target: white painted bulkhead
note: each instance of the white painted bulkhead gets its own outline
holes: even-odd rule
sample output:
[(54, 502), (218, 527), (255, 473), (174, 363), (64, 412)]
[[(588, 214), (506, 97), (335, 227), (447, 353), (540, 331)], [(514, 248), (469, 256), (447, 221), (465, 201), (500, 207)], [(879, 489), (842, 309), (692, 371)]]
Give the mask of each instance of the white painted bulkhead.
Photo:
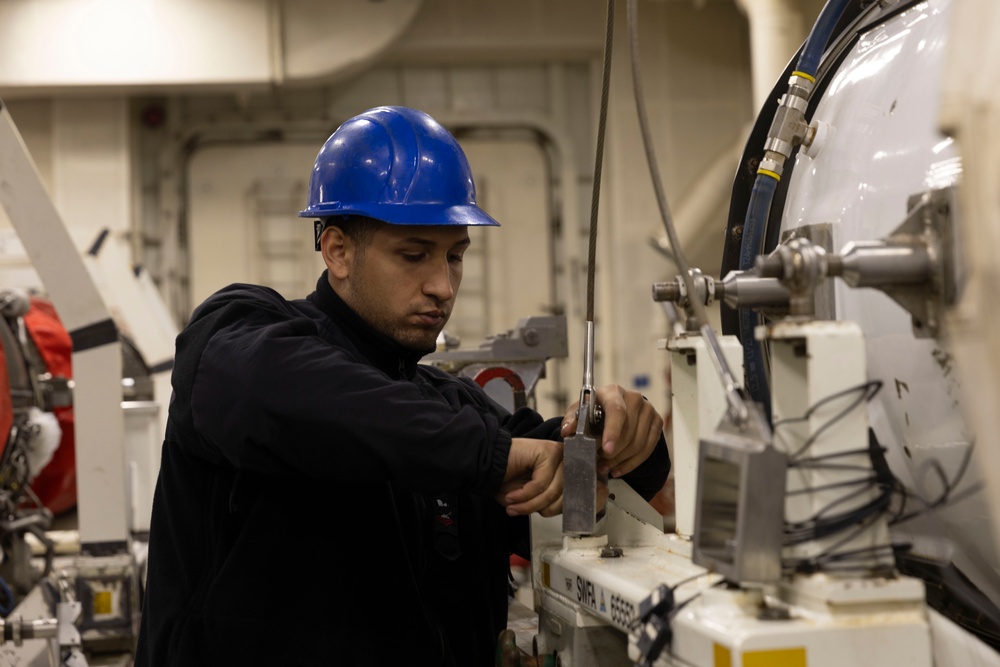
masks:
[[(465, 342), (512, 327), (519, 317), (559, 310), (569, 315), (570, 357), (559, 365), (559, 388), (542, 388), (553, 412), (575, 399), (581, 375), (587, 249), (607, 3), (597, 0), (492, 2), (448, 0), (326, 3), (304, 0), (203, 3), (136, 1), (116, 10), (114, 0), (19, 2), (0, 7), (0, 42), (17, 30), (0, 65), (0, 97), (8, 104), (42, 177), (82, 250), (105, 228), (120, 237), (152, 278), (179, 326), (209, 292), (230, 281), (279, 282), (302, 295), (313, 285), (310, 224), (295, 217), (314, 153), (341, 121), (376, 104), (406, 104), (428, 111), (455, 132), (469, 154), (485, 208), (504, 222), (480, 267), (471, 266), (454, 322)], [(747, 15), (730, 0), (643, 0), (639, 2), (641, 64), (648, 109), (665, 187), (689, 262), (717, 276), (735, 156), (755, 111)], [(668, 329), (661, 308), (650, 299), (650, 283), (674, 277), (676, 271), (650, 243), (664, 234), (643, 152), (631, 87), (624, 1), (618, 6), (598, 234), (596, 380), (640, 389), (664, 411), (669, 410), (667, 355), (656, 347)], [(21, 285), (34, 281), (9, 233), (0, 235), (0, 279)], [(273, 237), (293, 254), (281, 260), (261, 251), (260, 239)], [(115, 16), (115, 30), (102, 34), (89, 18)], [(34, 45), (12, 52), (32, 34), (49, 47), (45, 55)], [(123, 60), (141, 61), (127, 75), (110, 73)], [(801, 0), (807, 24), (823, 3)], [(299, 249), (292, 250), (295, 225), (301, 232)], [(136, 33), (149, 37), (134, 50)], [(75, 30), (59, 22), (73, 18)]]

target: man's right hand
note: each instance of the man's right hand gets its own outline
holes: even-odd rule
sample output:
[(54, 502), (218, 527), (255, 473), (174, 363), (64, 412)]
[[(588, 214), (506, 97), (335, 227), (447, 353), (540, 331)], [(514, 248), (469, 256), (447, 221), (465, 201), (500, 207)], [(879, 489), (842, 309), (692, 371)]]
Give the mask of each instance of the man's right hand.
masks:
[(505, 478), (495, 498), (505, 508), (509, 516), (526, 515), (536, 512), (546, 517), (558, 515), (562, 510), (563, 474), (563, 444), (555, 441), (526, 438), (512, 438)]

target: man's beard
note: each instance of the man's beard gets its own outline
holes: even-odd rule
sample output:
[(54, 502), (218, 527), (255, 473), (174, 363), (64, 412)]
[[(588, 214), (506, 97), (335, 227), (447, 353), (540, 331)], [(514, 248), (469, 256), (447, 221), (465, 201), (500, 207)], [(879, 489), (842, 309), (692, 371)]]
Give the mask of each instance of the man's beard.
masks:
[(446, 316), (440, 326), (433, 329), (422, 328), (415, 325), (407, 325), (394, 318), (391, 314), (384, 311), (380, 304), (379, 300), (362, 289), (356, 290), (353, 307), (361, 318), (375, 330), (391, 339), (404, 348), (422, 354), (428, 354), (436, 350), (437, 337), (447, 322), (449, 316)]

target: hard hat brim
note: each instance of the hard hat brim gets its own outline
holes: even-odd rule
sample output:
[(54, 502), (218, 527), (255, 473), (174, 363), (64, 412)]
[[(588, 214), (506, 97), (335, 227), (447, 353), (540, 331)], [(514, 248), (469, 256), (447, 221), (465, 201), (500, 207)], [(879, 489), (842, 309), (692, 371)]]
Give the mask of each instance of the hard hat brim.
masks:
[(299, 213), (299, 217), (314, 218), (324, 218), (345, 215), (357, 215), (372, 218), (389, 224), (402, 225), (418, 225), (435, 226), (442, 225), (465, 226), (501, 226), (498, 222), (475, 205), (455, 205), (449, 206), (430, 204), (383, 204), (371, 203), (342, 206), (336, 203), (328, 203), (307, 208)]

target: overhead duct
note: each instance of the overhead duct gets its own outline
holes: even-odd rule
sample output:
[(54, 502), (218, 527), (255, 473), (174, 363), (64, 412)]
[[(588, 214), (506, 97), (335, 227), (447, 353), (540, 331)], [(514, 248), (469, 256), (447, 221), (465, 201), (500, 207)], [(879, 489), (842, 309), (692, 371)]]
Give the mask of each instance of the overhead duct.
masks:
[(14, 0), (0, 2), (0, 92), (7, 97), (23, 93), (35, 94), (76, 89), (182, 89), (209, 86), (247, 86), (335, 79), (350, 75), (372, 61), (404, 33), (421, 8), (424, 0), (381, 0), (377, 2), (303, 0)]

